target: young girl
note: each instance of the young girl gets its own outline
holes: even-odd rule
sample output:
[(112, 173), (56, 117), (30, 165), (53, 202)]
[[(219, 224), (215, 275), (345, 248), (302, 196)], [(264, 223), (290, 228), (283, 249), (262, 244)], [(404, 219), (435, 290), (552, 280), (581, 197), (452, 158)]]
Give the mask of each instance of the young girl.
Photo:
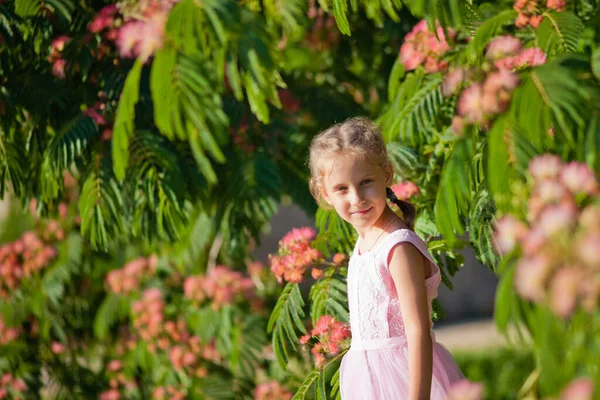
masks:
[[(431, 300), (437, 296), (437, 288), (441, 280), (439, 268), (430, 255), (426, 245), (412, 229), (416, 211), (410, 203), (398, 199), (389, 188), (393, 178), (393, 172), (382, 137), (377, 127), (366, 118), (354, 118), (331, 127), (314, 138), (310, 149), (311, 191), (320, 204), (324, 202), (333, 207), (340, 216), (354, 226), (359, 236), (350, 260), (348, 275), (348, 291), (352, 340), (350, 349), (343, 359), (341, 366), (341, 395), (343, 400), (444, 399), (452, 383), (464, 377), (447, 350), (435, 340), (431, 327)], [(403, 213), (401, 218), (387, 204), (386, 197), (395, 203)]]

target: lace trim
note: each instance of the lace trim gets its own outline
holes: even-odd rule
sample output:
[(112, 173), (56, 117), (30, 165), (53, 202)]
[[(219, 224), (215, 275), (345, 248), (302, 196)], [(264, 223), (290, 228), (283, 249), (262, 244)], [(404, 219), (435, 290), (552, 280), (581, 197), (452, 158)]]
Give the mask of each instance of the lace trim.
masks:
[(426, 244), (414, 232), (404, 229), (393, 232), (384, 239), (377, 248), (364, 254), (358, 254), (358, 240), (353, 253), (348, 274), (348, 290), (351, 326), (353, 337), (359, 339), (370, 339), (399, 336), (406, 334), (395, 285), (388, 269), (387, 260), (390, 250), (397, 244), (404, 241), (412, 243), (430, 262), (434, 271), (433, 275), (426, 279), (426, 291), (429, 302), (428, 307), (431, 315), (431, 300), (437, 296), (437, 288), (441, 280), (439, 268), (428, 253)]

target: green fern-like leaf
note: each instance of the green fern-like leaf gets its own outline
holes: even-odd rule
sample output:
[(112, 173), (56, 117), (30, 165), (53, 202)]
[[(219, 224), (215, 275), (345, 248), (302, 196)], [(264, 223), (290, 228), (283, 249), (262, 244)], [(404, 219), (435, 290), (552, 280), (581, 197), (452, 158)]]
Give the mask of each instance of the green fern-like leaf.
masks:
[(237, 13), (235, 1), (227, 0), (211, 0), (200, 2), (189, 0), (183, 0), (177, 4), (169, 14), (169, 18), (166, 27), (166, 32), (169, 38), (174, 41), (177, 47), (184, 49), (186, 54), (195, 54), (199, 53), (208, 54), (227, 43), (227, 31), (225, 27), (232, 24), (232, 17)]
[(338, 274), (334, 274), (333, 276), (324, 278), (320, 280), (311, 287), (310, 295), (311, 305), (311, 315), (314, 326), (322, 315), (330, 315), (340, 321), (349, 322), (349, 317), (347, 297), (347, 288), (344, 277)]
[(261, 356), (264, 348), (268, 343), (268, 339), (266, 334), (265, 323), (261, 316), (254, 315), (250, 315), (244, 318), (243, 326), (241, 330), (241, 334), (236, 344), (240, 352), (240, 367), (241, 375), (250, 378), (256, 374), (256, 369), (262, 361)]
[(125, 231), (124, 218), (124, 209), (122, 195), (122, 190), (114, 175), (112, 165), (112, 159), (109, 145), (102, 143), (100, 151), (96, 154), (81, 178), (83, 185), (79, 202), (79, 209), (81, 217), (81, 234), (88, 238), (95, 249), (106, 250), (110, 241), (116, 238)]
[(48, 301), (56, 307), (60, 306), (61, 301), (65, 291), (65, 287), (72, 279), (74, 275), (78, 273), (82, 257), (82, 240), (80, 235), (76, 234), (70, 234), (61, 244), (58, 252), (59, 258), (54, 262), (52, 266), (45, 271), (42, 281), (42, 287)]
[(416, 73), (417, 80), (407, 80), (407, 83), (400, 90), (396, 99), (384, 116), (384, 130), (388, 141), (400, 139), (406, 144), (414, 147), (422, 143), (427, 140), (427, 136), (439, 113), (445, 100), (441, 92), (441, 88), (442, 78), (440, 74), (428, 77), (421, 87), (420, 82), (419, 73)]
[(27, 177), (26, 156), (25, 151), (26, 147), (22, 135), (16, 133), (12, 138), (0, 126), (0, 199), (4, 199), (4, 195), (9, 181), (16, 196), (21, 196), (24, 190), (26, 175)]
[(475, 252), (477, 260), (493, 269), (497, 261), (497, 257), (493, 247), (493, 234), (492, 223), (496, 209), (494, 204), (489, 194), (486, 190), (481, 190), (476, 194), (474, 203), (470, 210), (469, 221), (469, 225), (468, 229), (470, 242)]
[(45, 7), (49, 8), (56, 14), (61, 16), (69, 23), (71, 23), (76, 9), (76, 3), (71, 0), (45, 0)]
[(467, 47), (466, 53), (471, 61), (474, 61), (483, 55), (485, 48), (491, 39), (503, 31), (505, 25), (512, 23), (516, 19), (517, 13), (515, 10), (509, 9), (501, 12), (489, 19), (483, 22), (477, 29), (475, 33), (475, 37), (471, 40)]
[(181, 237), (188, 219), (188, 210), (183, 206), (186, 198), (186, 186), (180, 160), (171, 143), (162, 136), (150, 131), (137, 131), (131, 141), (130, 148), (133, 165), (128, 174), (128, 181), (133, 182), (133, 219), (131, 227), (134, 235), (145, 238), (148, 242), (158, 238), (173, 241)]
[(456, 242), (456, 234), (460, 234), (464, 233), (464, 227), (463, 218), (468, 212), (471, 199), (471, 174), (470, 167), (472, 159), (471, 148), (471, 141), (468, 139), (460, 139), (455, 142), (454, 147), (447, 160), (444, 166), (435, 205), (435, 218), (437, 227), (447, 241), (451, 243)]
[(117, 322), (126, 317), (128, 310), (128, 302), (125, 297), (110, 293), (106, 296), (99, 307), (94, 319), (94, 334), (98, 339), (103, 340), (107, 338), (110, 328)]
[(340, 381), (340, 370), (338, 369), (334, 374), (332, 378), (330, 383), (331, 385), (331, 391), (330, 395), (332, 399), (339, 400), (341, 400)]
[[(215, 199), (220, 199), (216, 205), (217, 209), (216, 218), (223, 240), (223, 252), (235, 262), (241, 261), (246, 254), (250, 239), (260, 240), (261, 228), (270, 221), (277, 210), (277, 204), (280, 199), (282, 184), (277, 165), (274, 161), (264, 153), (256, 153), (251, 157), (237, 152), (232, 154), (223, 177), (229, 184), (216, 189), (214, 193)], [(230, 199), (236, 199), (232, 203)]]
[(584, 143), (584, 147), (581, 152), (584, 155), (578, 159), (585, 162), (589, 165), (600, 175), (600, 117), (596, 114), (590, 122)]
[(221, 98), (214, 90), (213, 81), (205, 64), (200, 58), (190, 58), (183, 56), (178, 56), (174, 49), (166, 48), (156, 54), (151, 73), (151, 85), (155, 122), (160, 131), (171, 140), (175, 138), (188, 141), (197, 164), (200, 170), (209, 183), (217, 183), (216, 175), (206, 152), (217, 162), (224, 162), (224, 157), (220, 145), (224, 138), (224, 128), (227, 123), (227, 117), (221, 109)]
[(398, 57), (393, 65), (392, 70), (388, 79), (388, 101), (392, 103), (398, 94), (398, 90), (401, 84), (406, 72), (405, 67), (403, 63), (399, 57)]
[[(324, 400), (341, 398), (339, 390), (339, 366), (342, 358), (348, 350), (344, 350), (331, 359), (323, 367), (314, 369), (304, 380), (292, 399), (293, 400), (300, 400), (311, 399)], [(332, 370), (334, 370), (332, 375)]]
[(315, 369), (308, 375), (302, 383), (300, 387), (294, 395), (292, 400), (302, 400), (306, 399), (308, 395), (315, 391), (313, 387), (317, 382), (321, 373), (319, 369)]
[(28, 17), (37, 15), (41, 9), (42, 1), (40, 0), (15, 0), (15, 11), (18, 16), (23, 17)]
[(318, 208), (316, 215), (316, 226), (318, 231), (318, 235), (314, 245), (317, 249), (327, 257), (330, 257), (332, 253), (338, 253), (347, 254), (351, 253), (356, 236), (356, 232), (352, 226), (341, 218), (334, 210), (327, 210), (323, 208)]
[(600, 80), (600, 48), (596, 48), (593, 50), (591, 62), (592, 71), (596, 79)]
[(579, 51), (579, 42), (584, 29), (584, 25), (580, 19), (576, 15), (569, 11), (563, 12), (548, 12), (544, 13), (544, 19), (536, 31), (536, 37), (538, 42), (538, 46), (548, 54), (554, 56), (566, 53), (574, 53)]
[(394, 172), (407, 179), (415, 175), (415, 172), (420, 170), (424, 167), (421, 162), (416, 151), (412, 147), (405, 146), (398, 142), (392, 142), (387, 144), (388, 155), (393, 167)]
[(510, 128), (507, 124), (507, 118), (503, 116), (496, 120), (494, 124), (488, 133), (487, 154), (486, 158), (487, 162), (486, 170), (487, 186), (492, 194), (497, 200), (501, 200), (500, 197), (504, 197), (511, 196), (510, 191), (511, 183), (516, 177), (513, 167), (510, 162), (509, 144), (510, 142)]
[(213, 364), (208, 364), (211, 372), (208, 376), (199, 380), (198, 384), (194, 386), (195, 392), (192, 398), (223, 400), (230, 400), (235, 398), (235, 381), (230, 371), (223, 367)]
[(292, 37), (300, 33), (301, 29), (300, 23), (306, 14), (307, 3), (302, 0), (291, 0), (285, 1), (271, 0), (267, 0), (263, 2), (265, 13), (267, 17), (267, 21), (273, 21), (279, 24), (287, 35)]
[[(528, 137), (538, 152), (544, 152), (552, 148), (554, 141), (561, 140), (566, 147), (576, 150), (577, 136), (591, 116), (588, 105), (590, 101), (587, 85), (582, 84), (572, 70), (556, 62), (538, 67), (532, 70), (522, 85), (514, 93), (514, 99), (511, 105), (511, 115), (516, 123)], [(548, 132), (551, 117), (556, 123), (557, 138), (551, 141)], [(577, 61), (577, 55), (571, 59)], [(531, 121), (535, 119), (535, 124)]]
[(220, 316), (218, 312), (209, 306), (205, 306), (198, 309), (194, 309), (187, 317), (186, 319), (191, 328), (204, 342), (208, 342), (215, 337), (219, 329)]
[(280, 366), (285, 370), (287, 366), (290, 348), (295, 350), (299, 338), (297, 332), (306, 333), (306, 329), (303, 322), (305, 315), (303, 308), (305, 304), (300, 291), (298, 284), (289, 282), (286, 286), (280, 296), (270, 317), (267, 328), (269, 333), (272, 333), (272, 342), (274, 351)]
[(113, 129), (112, 147), (114, 170), (115, 175), (121, 182), (125, 176), (129, 158), (129, 140), (134, 131), (135, 107), (139, 97), (139, 85), (143, 63), (138, 60), (128, 74), (117, 110), (115, 121)]
[(42, 168), (43, 178), (41, 182), (42, 192), (42, 198), (46, 201), (50, 201), (58, 197), (62, 190), (62, 175), (64, 170), (76, 167), (81, 170), (85, 169), (90, 160), (91, 154), (93, 150), (93, 146), (99, 138), (98, 131), (98, 127), (89, 117), (79, 116), (72, 121), (59, 131), (50, 141), (46, 150), (43, 155)]

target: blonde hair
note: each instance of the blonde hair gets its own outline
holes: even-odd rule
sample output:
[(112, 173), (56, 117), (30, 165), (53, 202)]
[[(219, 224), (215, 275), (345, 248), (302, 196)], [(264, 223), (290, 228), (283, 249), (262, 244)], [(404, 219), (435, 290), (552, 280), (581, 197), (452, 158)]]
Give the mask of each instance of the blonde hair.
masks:
[[(355, 117), (334, 125), (315, 136), (311, 142), (309, 156), (309, 165), (311, 176), (309, 184), (310, 191), (320, 206), (325, 204), (322, 194), (324, 170), (323, 161), (326, 155), (334, 153), (364, 157), (368, 159), (375, 164), (385, 169), (390, 163), (382, 135), (378, 126), (368, 118), (362, 117)], [(414, 206), (410, 203), (396, 198), (392, 191), (388, 188), (387, 192), (388, 196), (401, 210), (406, 224), (412, 228), (416, 212)]]

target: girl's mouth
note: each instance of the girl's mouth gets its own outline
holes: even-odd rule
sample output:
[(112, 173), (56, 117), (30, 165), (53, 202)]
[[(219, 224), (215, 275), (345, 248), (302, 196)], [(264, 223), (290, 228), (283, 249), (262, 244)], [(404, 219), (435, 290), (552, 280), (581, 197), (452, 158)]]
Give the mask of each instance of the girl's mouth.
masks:
[(369, 207), (369, 208), (352, 213), (354, 214), (363, 215), (370, 211), (372, 208), (373, 207)]

